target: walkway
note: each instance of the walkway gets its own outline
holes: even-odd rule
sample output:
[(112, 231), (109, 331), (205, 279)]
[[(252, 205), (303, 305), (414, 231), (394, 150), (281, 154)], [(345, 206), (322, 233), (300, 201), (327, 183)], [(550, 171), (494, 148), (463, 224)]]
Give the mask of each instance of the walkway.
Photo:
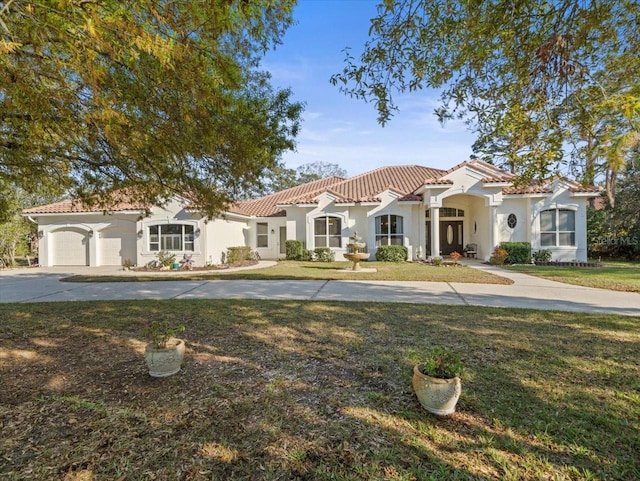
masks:
[[(339, 301), (393, 302), (530, 308), (534, 309), (610, 313), (640, 317), (640, 294), (589, 288), (565, 284), (504, 270), (478, 262), (465, 260), (471, 267), (488, 271), (514, 280), (514, 285), (500, 285), (433, 282), (286, 280), (273, 281), (241, 280), (182, 280), (149, 282), (66, 283), (59, 280), (72, 274), (124, 274), (115, 267), (92, 268), (88, 267), (18, 269), (0, 272), (0, 302), (38, 302), (94, 300), (157, 299), (261, 299)], [(269, 262), (262, 262), (262, 266), (268, 266)]]

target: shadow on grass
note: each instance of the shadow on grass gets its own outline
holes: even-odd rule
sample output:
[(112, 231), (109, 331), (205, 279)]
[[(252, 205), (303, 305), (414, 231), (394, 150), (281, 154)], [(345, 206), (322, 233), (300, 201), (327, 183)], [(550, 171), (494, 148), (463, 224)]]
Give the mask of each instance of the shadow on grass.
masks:
[[(637, 418), (629, 420), (627, 413), (637, 411), (639, 374), (635, 356), (640, 349), (637, 319), (528, 311), (441, 306), (252, 301), (157, 301), (149, 302), (101, 302), (4, 306), (1, 321), (7, 332), (0, 341), (0, 372), (4, 384), (0, 399), (3, 434), (0, 447), (8, 460), (0, 472), (18, 479), (30, 470), (42, 478), (89, 471), (99, 479), (133, 479), (145, 472), (166, 479), (374, 479), (587, 478), (633, 479), (638, 472)], [(434, 344), (446, 344), (464, 353), (467, 366), (458, 413), (439, 419), (422, 411), (411, 389), (412, 355)], [(143, 363), (141, 329), (154, 319), (169, 317), (185, 324), (189, 352), (181, 374), (162, 380), (149, 378)]]

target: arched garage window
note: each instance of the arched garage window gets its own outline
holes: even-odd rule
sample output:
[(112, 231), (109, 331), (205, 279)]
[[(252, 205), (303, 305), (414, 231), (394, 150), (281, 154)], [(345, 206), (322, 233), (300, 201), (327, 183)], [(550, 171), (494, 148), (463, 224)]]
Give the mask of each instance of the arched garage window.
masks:
[(149, 251), (194, 251), (194, 226), (189, 224), (162, 224), (149, 226)]
[(566, 209), (551, 209), (540, 212), (540, 219), (541, 246), (547, 247), (560, 246), (575, 246), (575, 211)]
[(340, 218), (326, 216), (328, 217), (319, 217), (314, 220), (314, 235), (315, 247), (341, 247), (341, 231), (342, 231)]
[(382, 215), (375, 218), (376, 234), (376, 246), (387, 245), (403, 245), (404, 234), (403, 231), (403, 217), (398, 215)]

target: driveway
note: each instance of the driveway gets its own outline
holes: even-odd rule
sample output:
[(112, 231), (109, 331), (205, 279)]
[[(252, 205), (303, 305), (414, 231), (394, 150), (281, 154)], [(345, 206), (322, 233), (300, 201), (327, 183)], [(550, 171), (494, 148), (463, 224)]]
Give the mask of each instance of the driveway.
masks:
[(469, 266), (513, 279), (514, 285), (500, 285), (433, 282), (288, 280), (284, 281), (226, 280), (181, 280), (148, 282), (67, 283), (60, 280), (73, 274), (116, 274), (117, 268), (99, 267), (14, 269), (0, 272), (0, 303), (101, 300), (154, 299), (266, 299), (289, 300), (391, 302), (509, 307), (582, 312), (600, 312), (640, 317), (640, 294), (620, 292), (569, 285), (504, 270), (477, 262), (469, 262)]

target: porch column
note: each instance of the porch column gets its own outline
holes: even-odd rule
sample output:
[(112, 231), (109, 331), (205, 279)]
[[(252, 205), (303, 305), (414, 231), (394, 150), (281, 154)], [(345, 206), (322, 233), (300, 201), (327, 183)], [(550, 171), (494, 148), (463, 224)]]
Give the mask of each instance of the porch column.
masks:
[(439, 235), (440, 231), (439, 222), (439, 207), (430, 207), (431, 233), (431, 250), (430, 257), (440, 257), (440, 242)]
[(493, 253), (493, 251), (497, 246), (499, 242), (499, 228), (497, 218), (497, 206), (490, 206), (490, 221), (491, 225), (490, 234), (490, 247), (489, 254)]

